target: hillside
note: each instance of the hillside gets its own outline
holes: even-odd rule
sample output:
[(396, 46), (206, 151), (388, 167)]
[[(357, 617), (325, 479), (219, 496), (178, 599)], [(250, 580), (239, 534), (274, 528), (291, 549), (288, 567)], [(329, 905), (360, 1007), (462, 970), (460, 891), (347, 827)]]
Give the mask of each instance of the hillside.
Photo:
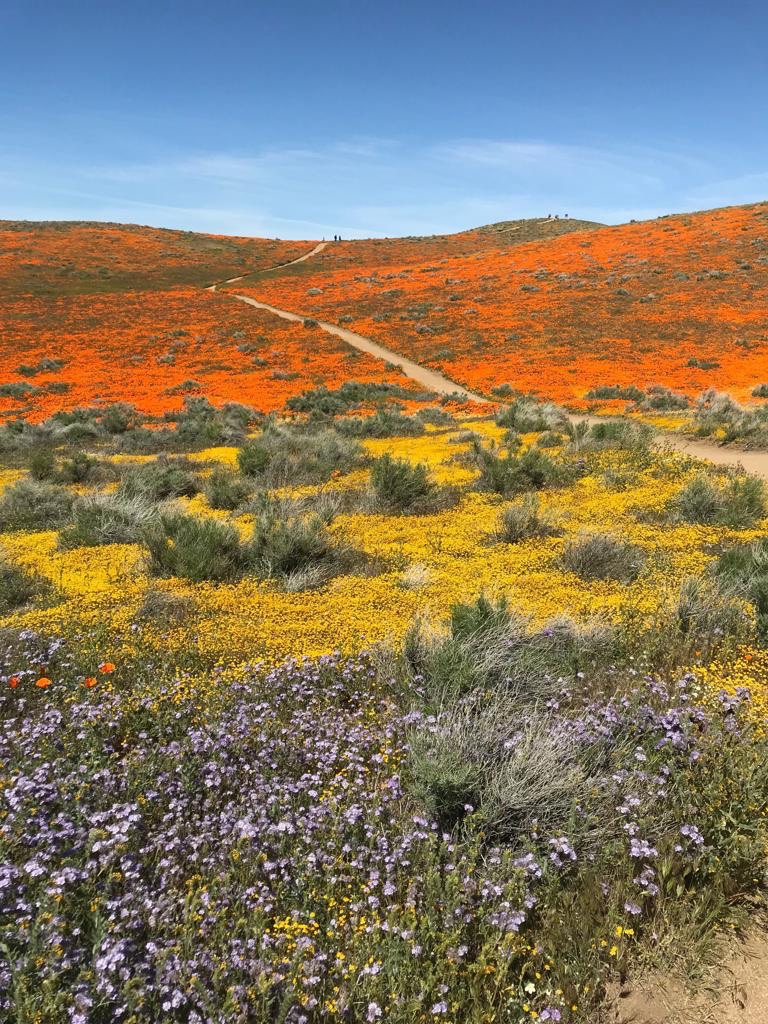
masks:
[(479, 253), (504, 250), (528, 241), (541, 241), (577, 232), (592, 230), (603, 226), (594, 222), (543, 217), (500, 222), (451, 234), (361, 239), (333, 242), (308, 265), (304, 264), (279, 272), (292, 276), (302, 277), (317, 271), (325, 271), (347, 267), (388, 267), (400, 264), (438, 263), (447, 258), (469, 256)]
[[(315, 386), (337, 387), (348, 379), (402, 383), (402, 376), (313, 328), (289, 327), (269, 315), (245, 308), (204, 290), (214, 281), (271, 268), (304, 255), (314, 243), (212, 235), (120, 224), (0, 221), (0, 339), (0, 415), (38, 420), (61, 409), (128, 399), (144, 413), (159, 415), (179, 409), (187, 396), (203, 396), (216, 403), (237, 399), (266, 412), (282, 409), (287, 399)], [(274, 271), (278, 275), (324, 274), (345, 266), (470, 255), (511, 245), (522, 237), (493, 225), (460, 234), (402, 239), (374, 239), (330, 244), (310, 262)], [(524, 235), (575, 230), (578, 222), (546, 220), (513, 222)], [(254, 274), (246, 283), (271, 275)]]
[[(766, 205), (608, 228), (573, 222), (507, 222), (439, 238), (283, 243), (111, 225), (10, 225), (3, 234), (6, 296), (0, 304), (0, 684), (4, 812), (0, 816), (0, 1018), (58, 1024), (255, 1021), (276, 1024), (486, 1024), (627, 1022), (646, 999), (636, 980), (728, 961), (725, 936), (740, 938), (766, 903), (768, 832), (768, 452), (749, 476), (734, 450), (712, 465), (680, 434), (663, 442), (642, 419), (584, 420), (511, 392), (525, 389), (584, 405), (590, 386), (656, 380), (684, 388), (767, 379)], [(757, 1005), (765, 986), (748, 980), (738, 991)], [(457, 402), (456, 379), (477, 391)]]
[(0, 295), (10, 297), (24, 295), (51, 296), (165, 288), (180, 284), (205, 285), (225, 277), (289, 261), (305, 252), (309, 246), (305, 242), (226, 236), (112, 223), (0, 221)]
[[(373, 248), (349, 270), (303, 265), (300, 273), (284, 273), (234, 286), (272, 304), (329, 320), (346, 319), (356, 331), (416, 360), (435, 366), (464, 385), (487, 392), (499, 385), (581, 405), (590, 389), (613, 385), (647, 387), (656, 383), (693, 395), (712, 385), (746, 398), (754, 385), (768, 379), (768, 204), (755, 204), (572, 233), (469, 254), (445, 254), (426, 263), (418, 246), (400, 264), (375, 258)], [(486, 239), (505, 237), (502, 230), (480, 229)]]

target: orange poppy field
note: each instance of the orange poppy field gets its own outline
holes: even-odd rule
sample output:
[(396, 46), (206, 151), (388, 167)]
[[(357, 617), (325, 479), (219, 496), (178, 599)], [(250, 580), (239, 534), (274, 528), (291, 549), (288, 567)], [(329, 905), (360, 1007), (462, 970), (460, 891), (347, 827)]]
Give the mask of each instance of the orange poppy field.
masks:
[(79, 294), (150, 288), (161, 288), (181, 284), (207, 285), (226, 277), (287, 262), (305, 253), (310, 245), (303, 242), (204, 234), (132, 225), (96, 223), (0, 221), (0, 296)]
[(5, 417), (22, 415), (37, 422), (60, 409), (129, 401), (145, 414), (158, 415), (180, 409), (187, 395), (203, 395), (216, 405), (235, 400), (265, 413), (282, 409), (287, 399), (322, 384), (333, 389), (350, 379), (393, 383), (413, 390), (416, 386), (396, 370), (389, 370), (377, 359), (355, 351), (318, 328), (284, 321), (225, 296), (198, 288), (182, 287), (169, 291), (22, 299), (2, 305), (0, 328), (4, 342), (0, 355), (0, 381), (6, 386), (0, 396), (0, 411)]
[[(510, 247), (452, 255), (449, 250), (425, 263), (425, 245), (391, 241), (340, 243), (339, 263), (350, 253), (360, 253), (353, 266), (332, 270), (307, 262), (269, 279), (240, 282), (230, 287), (281, 307), (330, 320), (353, 317), (352, 329), (416, 360), (438, 368), (460, 383), (486, 393), (499, 384), (580, 407), (590, 389), (607, 385), (664, 385), (692, 396), (713, 385), (742, 399), (768, 377), (768, 203), (574, 232)], [(405, 259), (399, 264), (383, 256), (390, 248)]]

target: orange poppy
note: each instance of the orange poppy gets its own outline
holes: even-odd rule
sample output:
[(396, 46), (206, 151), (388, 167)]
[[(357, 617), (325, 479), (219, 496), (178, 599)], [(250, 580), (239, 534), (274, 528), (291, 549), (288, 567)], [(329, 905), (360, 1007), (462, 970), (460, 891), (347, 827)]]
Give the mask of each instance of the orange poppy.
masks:
[(12, 676), (8, 681), (8, 685), (12, 688), (16, 688), (18, 686), (19, 680), (17, 676)]
[(87, 688), (91, 688), (97, 685), (97, 679), (94, 677), (86, 677), (84, 680), (84, 686)]
[(114, 663), (108, 661), (99, 665), (99, 671), (103, 674), (108, 674), (114, 671), (115, 667)]
[(36, 681), (35, 685), (39, 688), (46, 688), (52, 684), (52, 680), (47, 677), (41, 677)]

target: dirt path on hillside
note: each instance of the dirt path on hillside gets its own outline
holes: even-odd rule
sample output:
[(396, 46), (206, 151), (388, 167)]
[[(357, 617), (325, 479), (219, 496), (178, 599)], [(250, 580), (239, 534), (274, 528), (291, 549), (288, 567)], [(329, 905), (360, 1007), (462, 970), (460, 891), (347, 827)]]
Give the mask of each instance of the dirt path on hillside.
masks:
[[(488, 401), (478, 394), (472, 392), (441, 374), (414, 362), (366, 337), (334, 324), (315, 320), (319, 327), (328, 333), (336, 336), (353, 347), (399, 367), (405, 375), (423, 385), (426, 389), (441, 395), (459, 395), (465, 399), (481, 403)], [(284, 319), (295, 322), (302, 322), (307, 318), (301, 315), (277, 308), (244, 295), (234, 293), (232, 297), (255, 307), (266, 310)]]
[(260, 270), (251, 271), (245, 274), (215, 283), (205, 290), (216, 291), (220, 284), (230, 284), (244, 279), (256, 273), (263, 273), (284, 268), (290, 266), (301, 263), (320, 252), (328, 245), (328, 242), (324, 241), (317, 244), (312, 250), (293, 260)]
[[(405, 375), (439, 395), (458, 395), (467, 400), (485, 404), (488, 399), (468, 389), (440, 373), (423, 366), (368, 338), (338, 325), (322, 321), (315, 321), (321, 329), (337, 337), (357, 350), (364, 352), (400, 368)], [(657, 433), (658, 444), (717, 465), (743, 468), (747, 472), (768, 480), (768, 452), (733, 449), (671, 433)], [(302, 322), (309, 317), (282, 309), (241, 294), (228, 293), (233, 298), (292, 322)], [(314, 249), (295, 260), (280, 266), (289, 266), (306, 260), (326, 247), (327, 242), (320, 242)], [(593, 423), (600, 422), (602, 418), (572, 415), (570, 420), (575, 421), (586, 419)], [(240, 280), (248, 275), (228, 280), (227, 284)], [(215, 284), (209, 290), (216, 290)]]

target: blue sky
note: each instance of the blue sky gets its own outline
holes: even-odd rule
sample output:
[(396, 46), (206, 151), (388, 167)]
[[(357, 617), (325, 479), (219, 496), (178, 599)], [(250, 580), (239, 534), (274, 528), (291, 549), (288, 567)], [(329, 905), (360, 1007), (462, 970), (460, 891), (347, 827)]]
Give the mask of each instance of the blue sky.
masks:
[(762, 2), (549, 2), (422, 0), (294, 0), (289, 4), (260, 0), (240, 5), (201, 3), (4, 0), (0, 7), (0, 97), (0, 218), (116, 220), (223, 233), (313, 238), (340, 232), (346, 237), (452, 231), (496, 220), (559, 213), (611, 222), (768, 198), (768, 5)]

